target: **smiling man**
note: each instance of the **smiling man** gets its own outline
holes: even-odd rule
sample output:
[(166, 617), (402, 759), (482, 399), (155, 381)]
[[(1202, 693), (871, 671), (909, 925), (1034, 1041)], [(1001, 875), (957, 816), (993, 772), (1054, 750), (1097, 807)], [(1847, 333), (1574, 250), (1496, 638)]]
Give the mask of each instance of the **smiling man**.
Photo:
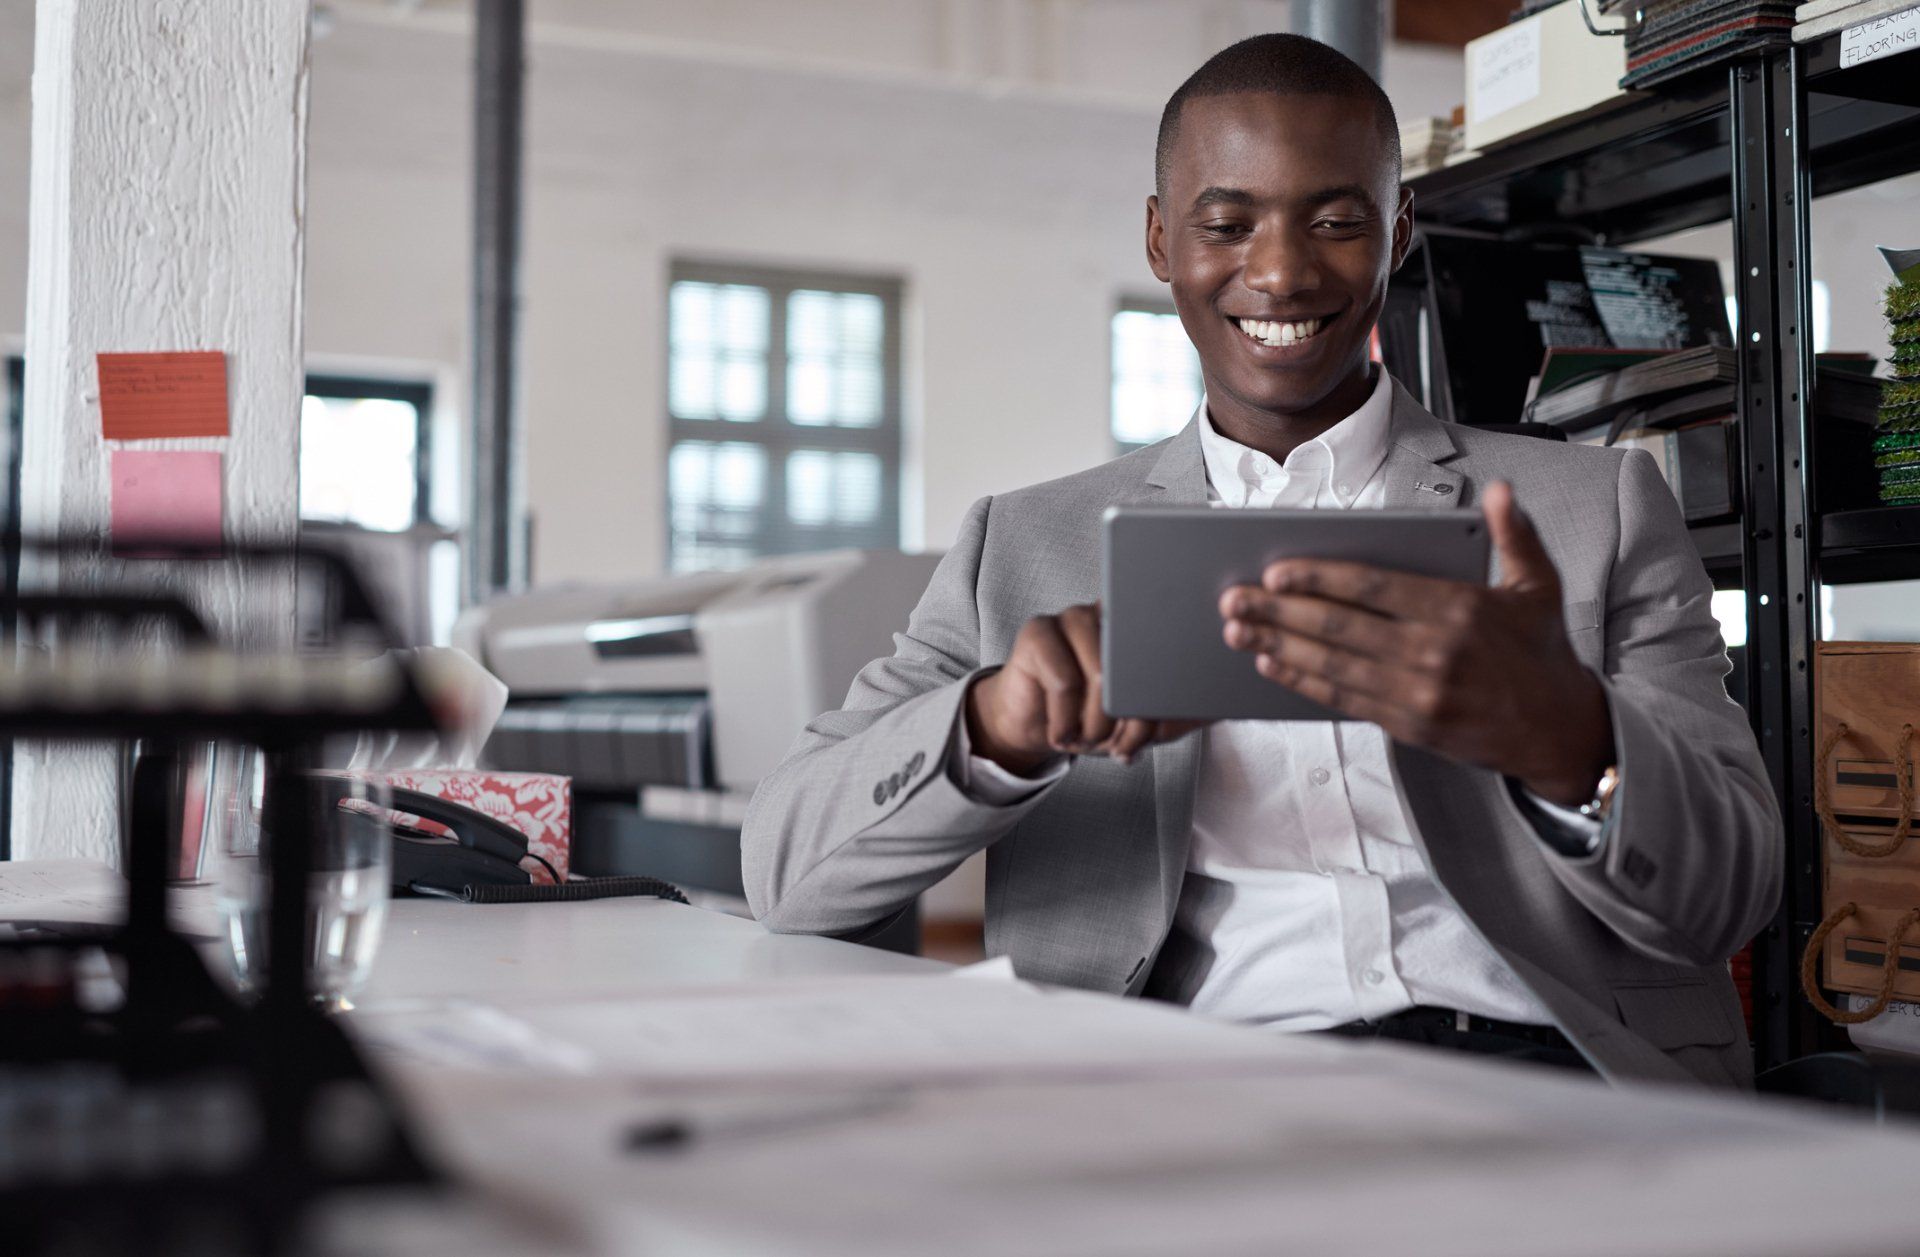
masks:
[[(1728, 663), (1709, 605), (1711, 590), (1670, 493), (1647, 456), (1448, 426), (1422, 410), (1366, 353), (1389, 279), (1413, 240), (1413, 197), (1400, 183), (1396, 120), (1385, 94), (1349, 59), (1306, 38), (1272, 34), (1218, 53), (1173, 95), (1162, 118), (1145, 248), (1201, 358), (1206, 397), (1190, 424), (1174, 438), (1078, 475), (976, 503), (893, 654), (862, 671), (842, 710), (819, 717), (756, 795), (743, 834), (744, 881), (756, 912), (771, 929), (853, 935), (887, 920), (971, 854), (988, 850), (987, 945), (1029, 979), (1172, 999), (1206, 1013), (1286, 1029), (1391, 1037), (1635, 1078), (1747, 1084), (1747, 1042), (1725, 962), (1768, 918), (1780, 891), (1780, 823), (1747, 722), (1723, 689)], [(1201, 505), (1243, 508), (1483, 510), (1496, 547), (1495, 583), (1469, 586), (1334, 562), (1283, 562), (1220, 598), (1221, 633), (1267, 683), (1294, 689), (1343, 714), (1343, 721), (1180, 723), (1107, 717), (1101, 706), (1099, 520), (1110, 505)]]

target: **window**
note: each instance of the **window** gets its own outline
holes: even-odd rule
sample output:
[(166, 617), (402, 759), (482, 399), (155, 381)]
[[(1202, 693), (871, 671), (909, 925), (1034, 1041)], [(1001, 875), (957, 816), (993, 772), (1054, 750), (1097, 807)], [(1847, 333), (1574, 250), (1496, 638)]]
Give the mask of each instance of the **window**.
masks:
[(25, 363), (21, 357), (9, 355), (4, 360), (4, 407), (0, 409), (5, 419), (5, 428), (0, 433), (0, 442), (4, 442), (4, 456), (0, 458), (0, 469), (3, 469), (5, 499), (0, 514), (8, 540), (4, 547), (4, 571), (1, 575), (6, 593), (17, 591), (20, 555), (17, 541), (13, 540), (21, 528), (21, 448), (24, 424)]
[(392, 621), (409, 645), (446, 641), (459, 608), (459, 534), (436, 519), (432, 478), (433, 386), (424, 382), (309, 373), (302, 402), (299, 461), (299, 507), (303, 531), (333, 535), (386, 604)]
[(301, 412), (299, 485), (300, 515), (303, 521), (346, 524), (379, 531), (400, 531), (430, 520), (428, 488), (432, 386), (419, 383), (308, 374)]
[(889, 549), (898, 545), (900, 456), (899, 285), (892, 281), (736, 267), (676, 264), (669, 289), (668, 399), (670, 440), (668, 458), (669, 564), (676, 571), (740, 566), (759, 556), (849, 547)]
[[(1823, 354), (1829, 351), (1831, 334), (1831, 290), (1827, 280), (1813, 279), (1810, 283), (1810, 311), (1812, 322), (1815, 354)], [(1729, 327), (1739, 330), (1737, 295), (1729, 293), (1724, 298)]]
[(1192, 417), (1199, 404), (1203, 388), (1198, 357), (1170, 304), (1128, 300), (1114, 313), (1111, 323), (1111, 428), (1115, 444), (1121, 453), (1157, 442), (1178, 432)]
[[(4, 523), (7, 537), (0, 560), (5, 566), (0, 572), (5, 592), (10, 595), (18, 591), (20, 551), (16, 538), (21, 524), (20, 509), (21, 466), (20, 453), (24, 421), (24, 388), (25, 366), (22, 358), (10, 355), (4, 359), (4, 372), (0, 379), (5, 404), (0, 409), (5, 425), (0, 437), (4, 441), (5, 457), (0, 463), (5, 475)], [(11, 785), (13, 773), (13, 741), (0, 739), (0, 860), (11, 859)], [(10, 622), (5, 625), (6, 634), (11, 637), (16, 626)]]

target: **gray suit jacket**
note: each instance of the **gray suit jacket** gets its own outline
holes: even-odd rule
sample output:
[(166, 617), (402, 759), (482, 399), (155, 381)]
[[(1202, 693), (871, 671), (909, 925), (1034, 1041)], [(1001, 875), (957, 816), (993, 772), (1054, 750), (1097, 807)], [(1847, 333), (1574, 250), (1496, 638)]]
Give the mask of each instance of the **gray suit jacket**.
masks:
[[(1442, 424), (1396, 386), (1384, 491), (1388, 509), (1458, 509), (1492, 479), (1510, 480), (1560, 572), (1571, 645), (1608, 688), (1622, 783), (1611, 840), (1599, 856), (1574, 860), (1553, 851), (1520, 813), (1501, 776), (1399, 744), (1394, 767), (1430, 871), (1470, 923), (1536, 993), (1561, 1029), (1607, 1077), (1749, 1084), (1750, 1058), (1739, 1005), (1724, 962), (1767, 921), (1779, 896), (1784, 857), (1779, 816), (1747, 720), (1723, 688), (1729, 665), (1709, 604), (1711, 588), (1670, 491), (1646, 453), (1568, 445)], [(755, 795), (743, 831), (744, 887), (758, 917), (774, 931), (850, 934), (888, 918), (973, 853), (987, 848), (987, 952), (1009, 955), (1023, 978), (1103, 991), (1140, 994), (1168, 937), (1186, 863), (1201, 739), (1159, 745), (1127, 767), (1101, 758), (1080, 758), (1059, 784), (1011, 807), (983, 806), (958, 790), (947, 770), (967, 683), (1004, 659), (1027, 619), (1099, 597), (1099, 520), (1109, 505), (1205, 503), (1206, 481), (1197, 427), (1178, 436), (1077, 475), (980, 501), (970, 511), (891, 657), (875, 661), (857, 677), (842, 709), (817, 718)]]

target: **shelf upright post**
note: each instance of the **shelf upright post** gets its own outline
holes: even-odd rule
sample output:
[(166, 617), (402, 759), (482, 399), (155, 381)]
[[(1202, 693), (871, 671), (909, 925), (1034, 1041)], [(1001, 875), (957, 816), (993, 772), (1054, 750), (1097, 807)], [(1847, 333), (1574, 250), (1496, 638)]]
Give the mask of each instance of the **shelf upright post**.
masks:
[(1799, 957), (1819, 912), (1818, 833), (1812, 810), (1813, 769), (1811, 655), (1819, 632), (1809, 508), (1811, 453), (1808, 421), (1812, 364), (1810, 352), (1807, 213), (1810, 183), (1806, 163), (1805, 108), (1795, 69), (1799, 52), (1785, 49), (1732, 66), (1733, 214), (1737, 276), (1741, 475), (1744, 509), (1743, 549), (1748, 631), (1746, 656), (1749, 710), (1770, 779), (1782, 806), (1786, 841), (1785, 893), (1773, 920), (1754, 943), (1755, 1063), (1763, 1070), (1820, 1048), (1823, 1026), (1796, 988)]

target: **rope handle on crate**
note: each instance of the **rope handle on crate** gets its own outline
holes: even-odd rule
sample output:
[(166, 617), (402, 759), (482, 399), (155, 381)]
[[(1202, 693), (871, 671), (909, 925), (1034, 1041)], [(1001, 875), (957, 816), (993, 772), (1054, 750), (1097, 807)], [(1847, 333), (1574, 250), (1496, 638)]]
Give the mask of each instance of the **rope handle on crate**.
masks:
[(1841, 827), (1833, 811), (1828, 783), (1831, 756), (1838, 743), (1849, 734), (1849, 727), (1841, 721), (1823, 742), (1816, 763), (1815, 801), (1816, 812), (1827, 836), (1844, 850), (1857, 856), (1875, 858), (1890, 856), (1901, 848), (1909, 833), (1914, 800), (1914, 776), (1911, 749), (1916, 730), (1912, 724), (1903, 724), (1894, 766), (1899, 792), (1899, 816), (1889, 840), (1881, 844), (1865, 843), (1846, 833)]
[(1833, 1023), (1843, 1025), (1859, 1024), (1877, 1017), (1891, 1000), (1898, 970), (1899, 951), (1909, 930), (1920, 921), (1920, 909), (1910, 910), (1898, 920), (1887, 942), (1880, 988), (1870, 1004), (1860, 1010), (1844, 1011), (1831, 1005), (1820, 992), (1818, 977), (1818, 962), (1828, 936), (1836, 926), (1856, 913), (1858, 905), (1850, 901), (1836, 909), (1823, 920), (1811, 936), (1803, 953), (1800, 976), (1803, 992), (1814, 1008)]

